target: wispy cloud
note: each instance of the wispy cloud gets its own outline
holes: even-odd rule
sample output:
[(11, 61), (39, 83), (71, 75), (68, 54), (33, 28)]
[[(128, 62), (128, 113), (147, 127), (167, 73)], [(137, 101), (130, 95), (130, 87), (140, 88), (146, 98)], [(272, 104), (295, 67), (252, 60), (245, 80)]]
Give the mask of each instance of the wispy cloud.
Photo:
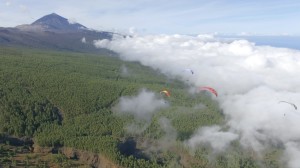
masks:
[(86, 42), (86, 38), (84, 36), (81, 40), (81, 42), (85, 44)]
[[(12, 4), (10, 0), (5, 0), (6, 7), (0, 7), (0, 10), (5, 12), (10, 13), (6, 5), (21, 5), (27, 6), (34, 18), (38, 18), (44, 15), (55, 12), (62, 15), (67, 18), (75, 18), (78, 22), (95, 29), (109, 29), (126, 30), (131, 27), (135, 27), (140, 30), (147, 30), (148, 33), (172, 33), (191, 34), (207, 32), (235, 33), (239, 32), (262, 33), (281, 33), (300, 34), (299, 29), (300, 26), (297, 20), (300, 14), (299, 8), (300, 3), (292, 0), (284, 1), (272, 1), (268, 0), (264, 1), (231, 1), (227, 0), (205, 1), (202, 0), (198, 1), (194, 0), (188, 1), (174, 0), (176, 1), (156, 0), (152, 1), (148, 0), (135, 0), (131, 1), (127, 0), (122, 1), (116, 0), (107, 1), (101, 0), (87, 2), (75, 0), (41, 2), (30, 0), (25, 2), (20, 0), (14, 0)], [(23, 17), (21, 12), (15, 12), (15, 16), (10, 24), (15, 22), (15, 26), (22, 23), (17, 22)], [(282, 27), (283, 24), (292, 26)]]
[(11, 0), (6, 0), (5, 3), (6, 6), (10, 6), (11, 4)]
[(238, 134), (230, 132), (222, 131), (221, 132), (221, 127), (217, 126), (210, 126), (212, 127), (207, 127), (199, 128), (195, 134), (187, 141), (185, 142), (192, 150), (196, 150), (199, 145), (205, 146), (208, 145), (216, 152), (222, 152), (226, 150), (229, 146), (231, 142), (238, 139)]
[(147, 129), (151, 122), (153, 115), (161, 109), (169, 106), (167, 102), (153, 92), (149, 91), (145, 89), (143, 89), (137, 94), (139, 95), (128, 97), (130, 96), (121, 97), (118, 104), (117, 105), (113, 107), (113, 110), (116, 115), (130, 114), (134, 116), (135, 121), (125, 126), (125, 130), (129, 133), (134, 134), (138, 134), (142, 133), (145, 129)]
[(27, 6), (23, 5), (19, 5), (19, 7), (22, 13), (29, 13), (30, 12)]
[(114, 107), (114, 111), (118, 113), (124, 113), (133, 114), (134, 118), (137, 120), (150, 121), (154, 113), (158, 111), (159, 109), (168, 107), (168, 104), (161, 98), (160, 98), (153, 92), (144, 89), (140, 91), (140, 92), (137, 96), (129, 97), (121, 97), (119, 103)]

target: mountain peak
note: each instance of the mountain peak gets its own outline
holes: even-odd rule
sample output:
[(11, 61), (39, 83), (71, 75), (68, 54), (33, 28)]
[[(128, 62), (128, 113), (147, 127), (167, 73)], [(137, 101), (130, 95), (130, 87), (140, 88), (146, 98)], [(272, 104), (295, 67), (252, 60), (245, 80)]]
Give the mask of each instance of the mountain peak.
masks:
[(52, 13), (48, 15), (58, 16), (59, 16), (59, 15), (55, 13)]
[(73, 23), (71, 22), (67, 19), (55, 13), (51, 13), (42, 17), (31, 24), (33, 26), (40, 26), (47, 30), (64, 31), (77, 31), (82, 29), (86, 29), (86, 27), (78, 23)]

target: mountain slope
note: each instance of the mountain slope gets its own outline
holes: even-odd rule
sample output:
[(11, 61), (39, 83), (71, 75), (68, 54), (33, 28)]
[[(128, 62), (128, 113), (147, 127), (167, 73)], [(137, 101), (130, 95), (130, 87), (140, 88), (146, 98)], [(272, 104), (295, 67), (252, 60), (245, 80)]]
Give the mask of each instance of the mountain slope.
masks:
[(54, 13), (47, 15), (37, 20), (30, 25), (33, 26), (42, 26), (46, 29), (51, 30), (55, 30), (72, 31), (76, 31), (84, 29), (88, 29), (86, 27), (78, 23), (73, 23), (71, 22), (67, 19), (56, 14), (57, 13)]
[(110, 39), (114, 33), (102, 31), (89, 30), (84, 26), (78, 23), (71, 23), (65, 18), (53, 13), (45, 16), (28, 25), (21, 25), (14, 28), (0, 28), (0, 45), (5, 46), (20, 46), (25, 47), (47, 49), (51, 49), (63, 51), (83, 52), (94, 53), (106, 53), (110, 51), (103, 49), (99, 49), (95, 48), (93, 44), (93, 40), (104, 39)]

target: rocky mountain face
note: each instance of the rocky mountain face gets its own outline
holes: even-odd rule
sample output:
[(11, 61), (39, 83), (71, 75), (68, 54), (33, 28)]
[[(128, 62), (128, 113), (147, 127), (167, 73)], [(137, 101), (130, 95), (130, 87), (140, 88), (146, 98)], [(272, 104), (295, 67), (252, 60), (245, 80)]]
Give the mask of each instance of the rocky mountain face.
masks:
[(78, 23), (74, 23), (67, 19), (54, 13), (47, 15), (42, 17), (31, 24), (27, 24), (18, 26), (11, 28), (0, 28), (0, 45), (5, 46), (15, 46), (46, 49), (51, 49), (63, 51), (85, 52), (94, 53), (106, 53), (110, 51), (104, 49), (97, 49), (93, 44), (93, 40), (106, 39), (111, 39), (114, 34), (110, 32), (100, 31), (91, 30), (84, 26)]

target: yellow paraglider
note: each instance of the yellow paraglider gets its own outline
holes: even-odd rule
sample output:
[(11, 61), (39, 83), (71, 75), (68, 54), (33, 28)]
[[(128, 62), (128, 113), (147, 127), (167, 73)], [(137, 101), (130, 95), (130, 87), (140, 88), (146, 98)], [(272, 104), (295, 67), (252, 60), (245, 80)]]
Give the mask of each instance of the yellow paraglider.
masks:
[(161, 94), (165, 94), (168, 98), (169, 97), (171, 96), (169, 91), (167, 90), (163, 90), (159, 93)]

